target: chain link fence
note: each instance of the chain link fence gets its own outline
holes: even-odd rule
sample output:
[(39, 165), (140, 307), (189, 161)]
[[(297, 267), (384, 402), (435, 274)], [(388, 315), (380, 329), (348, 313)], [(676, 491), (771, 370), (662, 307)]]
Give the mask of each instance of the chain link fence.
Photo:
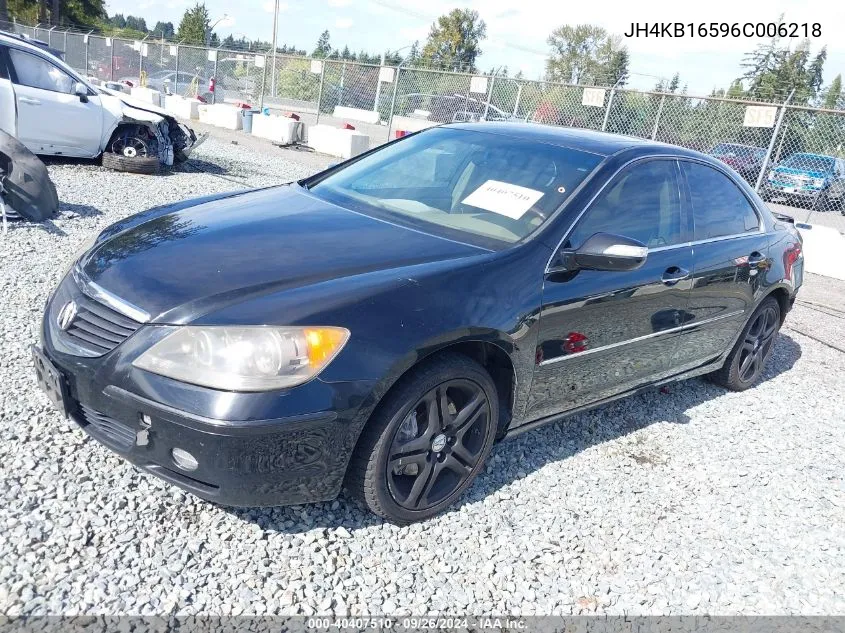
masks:
[(256, 50), (232, 50), (194, 46), (154, 39), (130, 40), (70, 30), (13, 24), (4, 28), (37, 39), (62, 52), (66, 62), (81, 73), (103, 80), (142, 82), (163, 92), (203, 98), (208, 101), (243, 102), (256, 106), (298, 112), (307, 123), (350, 124), (370, 135), (372, 145), (384, 142), (399, 133), (448, 122), (481, 121), (521, 121), (598, 130), (661, 141), (712, 154), (735, 169), (770, 202), (813, 212), (845, 211), (845, 94), (826, 98), (827, 108), (756, 102), (751, 100), (575, 85), (402, 66), (388, 67), (341, 60), (320, 60)]

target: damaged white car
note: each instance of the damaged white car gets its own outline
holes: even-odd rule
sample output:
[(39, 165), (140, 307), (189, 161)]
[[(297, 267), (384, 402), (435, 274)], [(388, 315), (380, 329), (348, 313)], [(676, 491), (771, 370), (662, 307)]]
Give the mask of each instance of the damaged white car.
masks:
[(0, 32), (0, 129), (15, 137), (28, 149), (37, 155), (56, 155), (84, 158), (102, 157), (103, 165), (117, 170), (141, 173), (157, 173), (161, 167), (186, 161), (189, 154), (201, 141), (190, 128), (180, 123), (166, 111), (151, 104), (130, 97), (123, 93), (94, 86), (53, 55), (17, 36)]

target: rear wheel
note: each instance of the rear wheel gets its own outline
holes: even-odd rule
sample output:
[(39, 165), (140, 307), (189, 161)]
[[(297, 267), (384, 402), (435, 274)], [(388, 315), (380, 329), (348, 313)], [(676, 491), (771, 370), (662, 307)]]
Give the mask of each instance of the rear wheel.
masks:
[(497, 428), (498, 400), (493, 382), (488, 373), (474, 361), (460, 354), (448, 354), (424, 363), (401, 379), (385, 398), (366, 426), (352, 459), (347, 481), (348, 488), (374, 513), (394, 523), (402, 525), (429, 518), (452, 504), (475, 479), (491, 449)]
[(735, 346), (721, 369), (710, 375), (714, 382), (734, 391), (743, 391), (754, 385), (762, 374), (781, 325), (781, 312), (779, 302), (773, 297), (766, 297), (749, 320)]

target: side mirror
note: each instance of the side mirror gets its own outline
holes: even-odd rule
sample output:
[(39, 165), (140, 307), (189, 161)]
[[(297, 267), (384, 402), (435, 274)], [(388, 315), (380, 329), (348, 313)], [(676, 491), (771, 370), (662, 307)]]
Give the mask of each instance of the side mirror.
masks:
[(73, 94), (79, 97), (80, 101), (84, 103), (88, 102), (88, 89), (86, 85), (80, 82), (74, 84), (73, 90)]
[(638, 269), (645, 263), (648, 252), (648, 247), (636, 240), (622, 236), (606, 233), (596, 233), (586, 240), (581, 247), (573, 251), (563, 251), (560, 256), (565, 270), (586, 269), (608, 271), (630, 271)]

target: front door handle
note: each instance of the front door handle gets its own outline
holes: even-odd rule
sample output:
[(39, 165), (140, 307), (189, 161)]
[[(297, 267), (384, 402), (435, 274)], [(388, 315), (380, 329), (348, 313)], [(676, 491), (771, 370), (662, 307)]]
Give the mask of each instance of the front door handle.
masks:
[(662, 277), (662, 282), (668, 286), (672, 286), (683, 280), (687, 279), (690, 275), (690, 271), (677, 266), (673, 266), (668, 268), (667, 268)]
[(24, 104), (33, 105), (41, 105), (41, 101), (36, 99), (22, 96), (20, 98), (19, 96), (19, 101)]

